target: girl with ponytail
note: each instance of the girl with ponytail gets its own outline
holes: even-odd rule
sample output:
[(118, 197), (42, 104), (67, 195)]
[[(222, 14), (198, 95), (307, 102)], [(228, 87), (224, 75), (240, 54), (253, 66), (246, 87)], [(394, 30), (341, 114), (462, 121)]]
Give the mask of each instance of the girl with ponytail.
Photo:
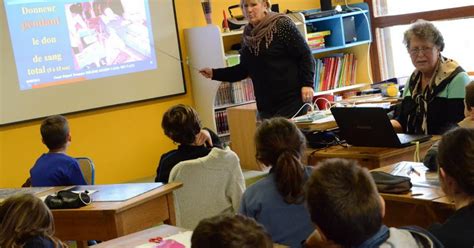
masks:
[(305, 149), (306, 140), (300, 130), (291, 122), (284, 118), (278, 118), (264, 120), (258, 128), (255, 135), (256, 151), (256, 157), (258, 161), (271, 168), (268, 176), (249, 187), (244, 193), (241, 204), (240, 213), (253, 218), (264, 226), (274, 242), (292, 247), (300, 247), (301, 241), (305, 240), (314, 229), (308, 212), (304, 204), (304, 191), (303, 186), (311, 173), (311, 167), (305, 166), (300, 162)]

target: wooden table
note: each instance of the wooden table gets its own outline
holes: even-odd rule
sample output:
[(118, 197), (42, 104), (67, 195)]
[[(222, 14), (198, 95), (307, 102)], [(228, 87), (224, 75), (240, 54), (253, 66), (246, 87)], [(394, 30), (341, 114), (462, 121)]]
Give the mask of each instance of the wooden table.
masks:
[(166, 237), (177, 234), (187, 230), (181, 228), (164, 224), (159, 226), (154, 227), (134, 233), (98, 244), (92, 247), (103, 248), (130, 247), (135, 247), (144, 244), (148, 242), (150, 238), (161, 237)]
[[(163, 222), (172, 225), (176, 225), (176, 221), (174, 203), (172, 191), (178, 188), (182, 187), (182, 183), (173, 182), (151, 190), (127, 200), (123, 201), (95, 202), (87, 206), (76, 209), (60, 209), (52, 210), (56, 230), (55, 235), (62, 240), (74, 240), (78, 241), (95, 240), (99, 240), (104, 241), (112, 239), (155, 226)], [(61, 186), (35, 194), (38, 196), (44, 196), (65, 188)], [(122, 187), (125, 192), (127, 186), (134, 187), (142, 184), (118, 184), (113, 186)], [(79, 247), (86, 246), (84, 242), (78, 242)], [(92, 185), (98, 187), (100, 192), (101, 185)], [(25, 192), (29, 189), (25, 187)], [(102, 185), (108, 187), (111, 185)]]
[[(96, 248), (105, 248), (128, 247), (134, 247), (142, 245), (147, 243), (150, 238), (161, 237), (165, 238), (188, 230), (177, 227), (168, 225), (161, 225), (121, 237), (101, 243), (92, 247)], [(277, 244), (273, 244), (273, 248), (287, 248), (288, 246), (281, 245)]]
[[(358, 161), (360, 165), (369, 169), (373, 169), (393, 164), (402, 161), (413, 161), (414, 154), (416, 147), (415, 145), (400, 148), (370, 147), (346, 146), (337, 145), (322, 149), (316, 149), (308, 148), (306, 152), (308, 165), (316, 165), (319, 161), (330, 158), (338, 158), (353, 159)], [(426, 142), (420, 143), (420, 159), (424, 156), (433, 143), (440, 139), (440, 136), (433, 136), (433, 138)]]
[(178, 188), (182, 187), (182, 183), (170, 183), (147, 192), (125, 201), (113, 202), (94, 202), (90, 205), (77, 209), (61, 209), (52, 211), (54, 217), (56, 230), (56, 236), (63, 240), (99, 240), (104, 241), (149, 228), (159, 224), (163, 222), (172, 225), (176, 225), (175, 211), (172, 191)]
[[(445, 195), (439, 186), (418, 186), (415, 184), (408, 193), (402, 194), (391, 194), (381, 193), (381, 194), (385, 201), (386, 208), (384, 222), (388, 226), (392, 226), (396, 227), (410, 225), (415, 225), (426, 228), (436, 222), (443, 223), (448, 217), (454, 213), (454, 205)], [(394, 169), (397, 164), (383, 167), (375, 170), (384, 171), (390, 173)], [(410, 165), (422, 166), (420, 163), (404, 162)], [(426, 172), (418, 169), (422, 173)], [(437, 173), (435, 172), (427, 172), (430, 173)]]

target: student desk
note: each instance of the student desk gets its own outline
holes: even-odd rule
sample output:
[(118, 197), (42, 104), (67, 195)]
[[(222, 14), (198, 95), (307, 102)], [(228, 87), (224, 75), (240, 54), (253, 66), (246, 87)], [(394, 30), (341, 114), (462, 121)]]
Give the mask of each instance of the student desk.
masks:
[(158, 226), (124, 236), (95, 245), (92, 247), (103, 248), (130, 247), (134, 247), (148, 243), (150, 238), (163, 237), (163, 238), (180, 233), (186, 231), (186, 229), (181, 228), (169, 225), (164, 224), (159, 226)]
[[(445, 195), (439, 186), (419, 186), (415, 183), (410, 192), (403, 194), (393, 194), (381, 193), (381, 196), (384, 198), (386, 207), (384, 221), (385, 224), (390, 227), (394, 226), (395, 227), (411, 225), (416, 225), (425, 228), (436, 222), (443, 223), (455, 210), (454, 205)], [(374, 170), (384, 171), (388, 173), (392, 172), (397, 164), (383, 167)], [(409, 166), (411, 164), (420, 166), (420, 163), (406, 162)], [(426, 172), (429, 173), (437, 173), (435, 172)], [(423, 170), (421, 173), (425, 173)]]
[[(165, 238), (177, 234), (181, 232), (188, 231), (185, 229), (168, 225), (161, 225), (121, 237), (92, 246), (98, 248), (105, 248), (128, 247), (135, 247), (140, 246), (147, 244), (153, 244), (149, 243), (149, 239), (159, 237)], [(283, 245), (273, 243), (273, 248), (282, 248), (289, 247)]]
[[(372, 147), (364, 147), (335, 145), (327, 148), (317, 149), (308, 148), (306, 152), (307, 162), (310, 165), (316, 165), (319, 161), (330, 158), (338, 158), (353, 159), (358, 161), (360, 165), (369, 169), (373, 169), (393, 164), (400, 161), (412, 161), (413, 159), (416, 146), (414, 145), (398, 148)], [(420, 150), (420, 158), (421, 160), (433, 143), (440, 139), (440, 136), (434, 136), (428, 141), (419, 144)]]
[[(75, 240), (80, 241), (93, 240), (99, 240), (104, 241), (149, 228), (163, 222), (167, 224), (176, 225), (175, 211), (172, 191), (183, 186), (177, 182), (166, 184), (132, 198), (124, 201), (108, 202), (94, 202), (87, 206), (76, 209), (60, 209), (52, 210), (56, 230), (55, 235), (62, 240)], [(35, 195), (44, 196), (65, 188), (61, 185)], [(125, 190), (128, 184), (118, 184), (113, 186), (121, 187)], [(101, 185), (92, 185), (100, 191)], [(85, 244), (79, 241), (78, 246), (82, 246)], [(132, 184), (136, 186), (141, 184)]]

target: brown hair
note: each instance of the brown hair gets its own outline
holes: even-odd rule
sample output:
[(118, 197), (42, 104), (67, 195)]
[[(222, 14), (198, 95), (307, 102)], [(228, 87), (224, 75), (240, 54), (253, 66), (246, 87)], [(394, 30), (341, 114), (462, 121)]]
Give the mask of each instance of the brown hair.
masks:
[(404, 33), (404, 43), (407, 49), (411, 48), (410, 47), (410, 42), (413, 37), (416, 37), (422, 40), (426, 41), (431, 42), (441, 50), (439, 51), (443, 51), (445, 45), (443, 36), (439, 30), (430, 22), (425, 20), (419, 19), (411, 25), (409, 29)]
[(44, 144), (49, 148), (47, 149), (53, 150), (62, 148), (66, 145), (68, 140), (68, 136), (70, 132), (68, 123), (67, 119), (63, 116), (59, 115), (54, 115), (46, 118), (42, 123), (40, 129), (41, 134)]
[(36, 236), (42, 236), (49, 239), (54, 243), (55, 247), (68, 247), (58, 239), (53, 236), (54, 232), (54, 222), (52, 214), (42, 200), (30, 194), (19, 194), (7, 198), (0, 206), (0, 247), (7, 247), (12, 248), (19, 247), (23, 247), (25, 241)]
[(217, 216), (201, 220), (193, 232), (191, 240), (191, 248), (218, 248), (222, 247), (231, 248), (269, 248), (273, 247), (273, 243), (263, 227), (254, 220), (248, 217), (240, 215), (219, 215)]
[(336, 159), (328, 159), (318, 164), (306, 186), (306, 198), (312, 221), (318, 226), (328, 239), (346, 247), (352, 247), (357, 246), (369, 238), (379, 230), (382, 224), (382, 209), (380, 198), (374, 182), (367, 169), (360, 167), (354, 160)]
[(272, 170), (275, 174), (275, 178), (278, 191), (283, 197), (286, 203), (292, 204), (303, 202), (303, 193), (304, 167), (301, 162), (302, 155), (306, 146), (306, 139), (299, 129), (291, 122), (284, 118), (278, 117), (263, 121), (258, 128), (255, 135), (256, 151), (257, 160), (268, 166), (272, 166)]
[(474, 81), (471, 81), (471, 82), (467, 84), (465, 90), (466, 90), (465, 97), (466, 108), (467, 108), (470, 112), (473, 106), (474, 108)]
[(437, 160), (438, 158), (439, 167), (441, 168), (456, 181), (461, 190), (468, 195), (474, 197), (474, 129), (462, 128), (457, 128), (444, 134), (440, 142)]
[(178, 104), (170, 108), (164, 113), (162, 121), (162, 128), (164, 129), (164, 133), (175, 142), (182, 144), (192, 144), (195, 140), (195, 136), (200, 132), (201, 128), (201, 123), (198, 115), (196, 111), (192, 108), (188, 106), (182, 104)]

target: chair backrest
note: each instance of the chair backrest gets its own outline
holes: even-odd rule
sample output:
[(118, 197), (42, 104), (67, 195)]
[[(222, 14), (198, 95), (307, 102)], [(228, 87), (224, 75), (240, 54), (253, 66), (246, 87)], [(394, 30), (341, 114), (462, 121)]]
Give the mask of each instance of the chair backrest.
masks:
[(94, 164), (90, 158), (84, 157), (78, 157), (76, 158), (75, 158), (78, 162), (83, 175), (88, 185), (94, 185), (95, 181), (95, 169)]
[(183, 183), (183, 187), (173, 191), (177, 226), (192, 230), (196, 227), (200, 220), (220, 214), (225, 213), (233, 213), (237, 212), (242, 194), (245, 189), (245, 182), (237, 155), (229, 149), (224, 150), (217, 148), (213, 148), (208, 156), (191, 160), (183, 161), (174, 166), (170, 173), (169, 182), (177, 181)]

